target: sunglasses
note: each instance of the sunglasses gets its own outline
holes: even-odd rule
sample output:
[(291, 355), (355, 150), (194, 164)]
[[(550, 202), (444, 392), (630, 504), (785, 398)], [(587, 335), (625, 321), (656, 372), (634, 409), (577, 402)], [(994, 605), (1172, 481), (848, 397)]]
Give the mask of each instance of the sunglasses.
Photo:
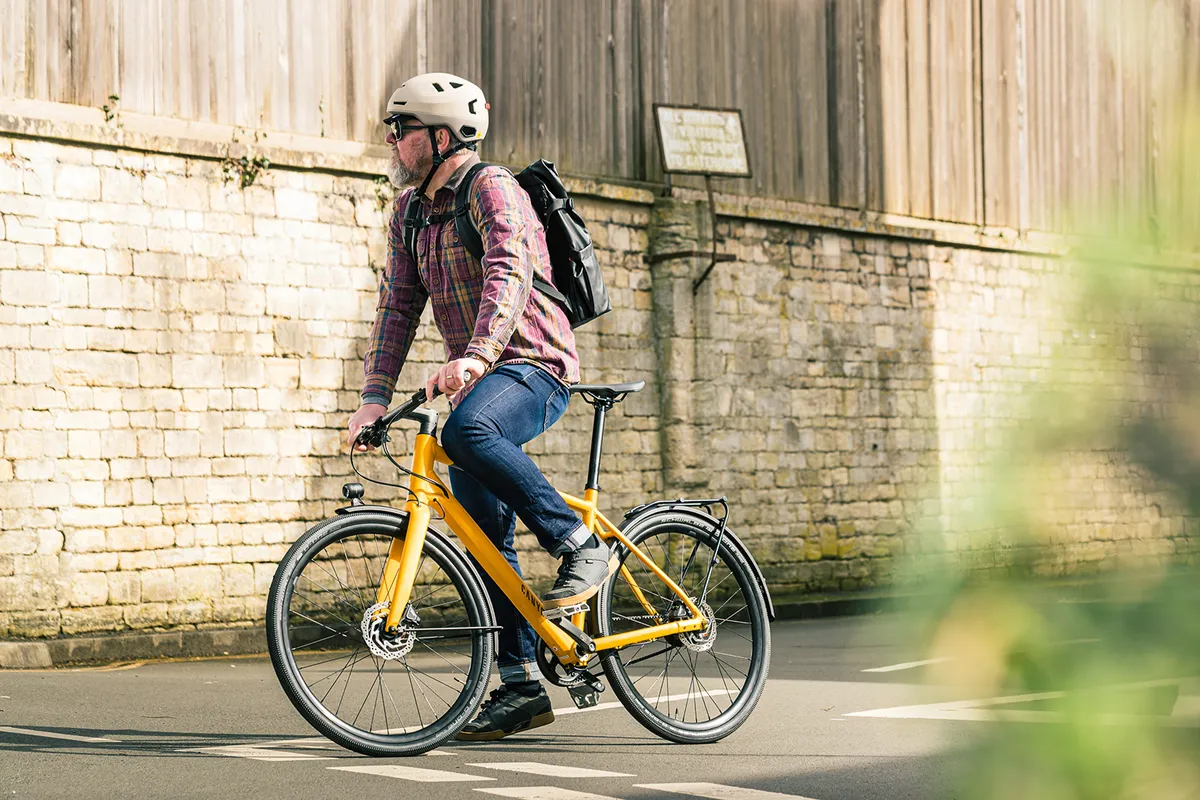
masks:
[(403, 125), (398, 121), (388, 123), (393, 137), (397, 142), (410, 132), (421, 130), (425, 130), (427, 126), (419, 125)]

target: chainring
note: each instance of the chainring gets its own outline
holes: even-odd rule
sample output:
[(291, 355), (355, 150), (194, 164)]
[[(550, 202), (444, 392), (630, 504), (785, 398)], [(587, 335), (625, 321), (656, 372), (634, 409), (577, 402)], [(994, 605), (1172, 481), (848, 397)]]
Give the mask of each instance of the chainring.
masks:
[(536, 653), (536, 660), (544, 678), (557, 686), (568, 688), (578, 687), (586, 684), (585, 672), (578, 668), (564, 666), (553, 653), (544, 641), (540, 641)]

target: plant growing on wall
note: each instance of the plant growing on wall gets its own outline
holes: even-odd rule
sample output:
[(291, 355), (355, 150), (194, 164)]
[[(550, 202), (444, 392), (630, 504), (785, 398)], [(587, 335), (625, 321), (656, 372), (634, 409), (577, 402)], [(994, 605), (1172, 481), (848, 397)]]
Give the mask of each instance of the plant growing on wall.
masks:
[[(110, 124), (117, 119), (119, 98), (116, 93), (108, 95), (108, 102), (100, 107), (106, 123)], [(118, 119), (117, 126), (122, 128), (122, 122), (121, 124)]]
[(392, 191), (392, 185), (386, 176), (378, 176), (374, 178), (375, 197), (378, 208), (382, 212), (386, 210), (392, 202), (394, 198)]
[(222, 162), (222, 170), (226, 182), (237, 181), (240, 189), (244, 189), (254, 184), (257, 180), (272, 164), (266, 156), (251, 156), (247, 155), (236, 159), (228, 157)]

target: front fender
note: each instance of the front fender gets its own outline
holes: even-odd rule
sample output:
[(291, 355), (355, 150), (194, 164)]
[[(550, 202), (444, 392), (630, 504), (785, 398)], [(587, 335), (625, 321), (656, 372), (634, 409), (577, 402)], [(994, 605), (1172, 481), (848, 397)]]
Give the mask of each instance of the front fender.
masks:
[(405, 522), (407, 521), (408, 515), (407, 511), (389, 506), (366, 504), (357, 503), (335, 509), (336, 514), (342, 515), (373, 512), (378, 513), (382, 513), (394, 516)]
[[(694, 507), (682, 506), (656, 506), (632, 513), (623, 520), (619, 527), (627, 535), (633, 535), (640, 527), (665, 517), (682, 517), (692, 522), (711, 528), (714, 534), (720, 529), (720, 520)], [(727, 526), (722, 539), (730, 548), (737, 551), (747, 562), (766, 602), (768, 619), (774, 622), (776, 615), (770, 592), (760, 567), (747, 547)]]

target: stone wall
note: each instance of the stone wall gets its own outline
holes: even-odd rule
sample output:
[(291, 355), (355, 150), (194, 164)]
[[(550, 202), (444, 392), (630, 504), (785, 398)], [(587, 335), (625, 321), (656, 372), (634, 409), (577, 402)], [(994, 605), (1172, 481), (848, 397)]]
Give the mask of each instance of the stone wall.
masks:
[[(378, 154), (345, 155), (318, 141), (275, 146), (272, 165), (244, 189), (229, 180), (211, 131), (194, 126), (164, 135), (152, 120), (127, 119), (121, 132), (90, 121), (48, 122), (5, 117), (0, 145), (0, 636), (47, 636), (95, 631), (242, 624), (261, 618), (274, 565), (296, 535), (340, 505), (340, 487), (351, 478), (343, 425), (357, 405), (362, 353), (384, 255)], [(601, 485), (609, 518), (649, 498), (728, 495), (732, 526), (752, 545), (776, 594), (873, 586), (885, 581), (917, 528), (978, 474), (980, 432), (1013, 423), (1010, 398), (1023, 392), (1064, 332), (1053, 305), (1035, 301), (1052, 290), (1060, 261), (1048, 250), (1011, 253), (971, 228), (882, 225), (832, 210), (722, 198), (722, 250), (737, 255), (692, 293), (706, 259), (644, 260), (680, 241), (707, 247), (707, 211), (692, 199), (666, 201), (645, 190), (576, 180), (580, 206), (592, 227), (616, 311), (578, 332), (585, 381), (647, 380), (647, 388), (609, 414)], [(1108, 512), (1071, 519), (1071, 550), (1057, 562), (1064, 572), (1134, 546), (1167, 558), (1195, 557), (1181, 512), (1124, 474), (1083, 473), (1073, 488), (1084, 508), (1097, 492)], [(557, 486), (579, 493), (585, 472), (592, 411), (581, 403), (528, 449)], [(427, 319), (398, 389), (415, 390), (444, 351)], [(527, 536), (522, 541), (531, 574), (543, 581), (553, 566)], [(358, 462), (372, 476), (395, 480), (385, 461)], [(395, 491), (368, 485), (368, 498), (387, 503)], [(954, 547), (983, 549), (967, 534)]]

